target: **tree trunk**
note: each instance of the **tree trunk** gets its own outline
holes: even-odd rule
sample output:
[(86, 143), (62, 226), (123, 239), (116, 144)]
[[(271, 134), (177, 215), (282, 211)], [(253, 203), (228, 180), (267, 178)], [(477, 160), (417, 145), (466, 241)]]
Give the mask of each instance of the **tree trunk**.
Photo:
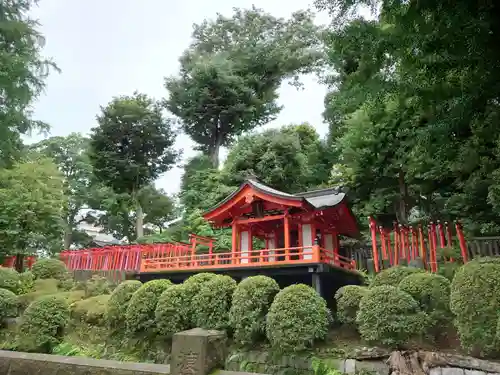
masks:
[(400, 168), (398, 177), (399, 185), (400, 198), (399, 203), (398, 221), (402, 224), (408, 224), (407, 201), (408, 193), (408, 189), (407, 185), (405, 181), (405, 175), (404, 171)]
[(68, 223), (65, 228), (63, 243), (64, 241), (64, 250), (69, 250), (72, 243), (72, 232), (73, 234), (72, 228)]
[(219, 118), (214, 119), (214, 142), (209, 149), (209, 154), (212, 165), (214, 169), (218, 169), (220, 161), (219, 158), (220, 149), (222, 142), (222, 135), (220, 130), (221, 128)]
[(136, 207), (136, 234), (137, 238), (139, 238), (143, 237), (144, 233), (143, 222), (143, 210), (138, 198), (137, 194), (134, 194), (134, 196)]
[(24, 254), (20, 253), (17, 253), (16, 256), (15, 266), (15, 270), (20, 273), (22, 273), (24, 270)]

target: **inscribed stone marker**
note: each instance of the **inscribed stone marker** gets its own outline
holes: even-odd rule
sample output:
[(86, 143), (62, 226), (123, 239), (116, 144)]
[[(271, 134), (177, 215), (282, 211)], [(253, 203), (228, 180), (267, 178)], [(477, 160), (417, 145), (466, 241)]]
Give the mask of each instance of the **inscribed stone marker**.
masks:
[(207, 375), (216, 368), (223, 368), (225, 360), (226, 341), (227, 339), (225, 332), (212, 330), (206, 330), (199, 328), (195, 328), (190, 330), (177, 333), (173, 336), (171, 366), (171, 375)]

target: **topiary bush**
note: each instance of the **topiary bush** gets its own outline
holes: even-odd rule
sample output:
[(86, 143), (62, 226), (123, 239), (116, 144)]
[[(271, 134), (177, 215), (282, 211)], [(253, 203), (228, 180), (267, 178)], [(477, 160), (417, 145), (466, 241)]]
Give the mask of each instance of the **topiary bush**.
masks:
[(19, 306), (21, 310), (25, 310), (31, 302), (42, 296), (46, 295), (50, 295), (58, 292), (58, 280), (54, 279), (39, 279), (34, 281), (34, 287), (32, 291), (28, 293), (22, 294), (19, 295)]
[(364, 286), (354, 285), (347, 285), (338, 289), (334, 296), (336, 301), (337, 312), (337, 316), (340, 322), (347, 325), (352, 326), (356, 326), (356, 315), (358, 311), (360, 302), (362, 298), (367, 292), (368, 288)]
[(421, 310), (417, 301), (409, 294), (393, 286), (386, 285), (370, 288), (362, 298), (359, 305), (359, 309), (356, 320), (361, 337), (366, 341), (372, 344), (380, 344), (395, 347), (403, 346), (411, 338), (420, 336), (425, 332), (429, 319), (426, 313)]
[(162, 293), (158, 301), (155, 312), (155, 317), (157, 332), (167, 338), (171, 337), (176, 333), (190, 328), (189, 318), (188, 314), (191, 303), (191, 292), (186, 284), (179, 284), (170, 287)]
[(106, 312), (106, 321), (109, 327), (114, 328), (125, 327), (126, 323), (126, 314), (130, 300), (135, 292), (144, 284), (137, 280), (127, 280), (117, 286), (112, 293), (108, 301)]
[(266, 335), (273, 348), (282, 352), (291, 352), (304, 350), (312, 346), (315, 341), (325, 339), (328, 329), (328, 311), (325, 300), (318, 295), (315, 290), (308, 286), (303, 284), (297, 284), (285, 288), (277, 294), (270, 308), (266, 322)]
[(155, 312), (159, 297), (167, 289), (173, 285), (169, 280), (163, 279), (149, 281), (142, 285), (131, 297), (126, 313), (126, 321), (127, 331), (130, 333), (135, 333), (153, 331), (155, 326)]
[(457, 271), (451, 284), (450, 307), (452, 312), (455, 316), (455, 325), (457, 329), (462, 347), (471, 354), (478, 356), (487, 356), (495, 352), (498, 343), (495, 339), (497, 326), (498, 314), (500, 310), (500, 265), (499, 261), (489, 262), (483, 258), (468, 262)]
[(36, 279), (53, 279), (62, 280), (66, 278), (68, 273), (67, 269), (65, 265), (62, 261), (55, 259), (45, 258), (37, 261), (33, 264), (32, 271), (33, 274)]
[(29, 305), (21, 319), (21, 323), (19, 327), (19, 334), (17, 342), (17, 349), (21, 351), (51, 353), (52, 349), (62, 341), (64, 330), (68, 323), (70, 316), (69, 306), (65, 300), (55, 296), (45, 296), (38, 299)]
[(0, 326), (4, 326), (4, 320), (8, 318), (17, 317), (18, 303), (17, 296), (11, 291), (6, 289), (0, 289)]
[(13, 269), (9, 268), (0, 267), (0, 288), (3, 289), (9, 290), (14, 293), (17, 293), (19, 288), (20, 280), (19, 273)]
[(265, 337), (266, 317), (269, 309), (276, 295), (280, 289), (276, 281), (269, 277), (263, 276), (255, 276), (247, 278), (240, 282), (236, 288), (232, 298), (232, 304), (229, 315), (230, 324), (234, 332), (234, 337), (235, 341), (242, 345), (252, 344), (257, 342), (263, 337)]
[(416, 273), (421, 273), (426, 271), (424, 269), (404, 266), (396, 266), (383, 270), (374, 277), (369, 287), (374, 287), (384, 285), (388, 285), (397, 287), (402, 280), (407, 276)]
[(33, 273), (30, 271), (26, 271), (20, 274), (19, 275), (19, 281), (18, 294), (23, 294), (28, 293), (33, 291), (35, 286), (35, 279)]
[(112, 284), (108, 280), (108, 279), (99, 275), (92, 275), (92, 277), (84, 283), (84, 289), (86, 298), (93, 297), (101, 295), (110, 294), (113, 289)]
[(237, 284), (231, 277), (223, 275), (217, 275), (209, 281), (203, 284), (200, 290), (195, 296), (192, 303), (196, 326), (201, 328), (225, 330), (230, 327), (229, 320), (229, 311), (231, 307), (232, 297)]
[(451, 319), (451, 313), (449, 308), (450, 300), (450, 282), (446, 277), (439, 275), (426, 272), (422, 273), (415, 273), (404, 278), (399, 285), (399, 289), (411, 295), (419, 304), (421, 310), (427, 313), (430, 319), (429, 323), (431, 327), (445, 324)]
[(86, 299), (75, 302), (70, 305), (71, 318), (76, 321), (84, 322), (93, 325), (98, 325), (100, 326), (105, 324), (106, 311), (110, 297), (110, 295), (100, 295), (92, 297)]
[[(183, 284), (185, 285), (190, 296), (192, 301), (200, 291), (202, 286), (208, 282), (214, 279), (217, 275), (212, 273), (199, 273), (192, 276), (185, 280)], [(189, 305), (187, 314), (189, 322), (190, 328), (194, 328), (197, 324), (196, 317), (196, 312), (193, 304), (191, 302)]]

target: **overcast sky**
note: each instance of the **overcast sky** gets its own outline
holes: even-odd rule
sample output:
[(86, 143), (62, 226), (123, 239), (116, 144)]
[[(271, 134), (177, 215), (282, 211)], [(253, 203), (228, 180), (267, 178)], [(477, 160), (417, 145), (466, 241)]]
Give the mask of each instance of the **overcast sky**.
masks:
[[(46, 38), (45, 55), (53, 58), (63, 72), (55, 73), (48, 78), (46, 93), (36, 102), (35, 117), (50, 124), (52, 136), (63, 136), (73, 132), (88, 133), (96, 124), (95, 117), (99, 110), (99, 106), (107, 104), (113, 96), (131, 94), (135, 89), (159, 99), (167, 95), (163, 85), (164, 76), (175, 75), (178, 70), (178, 58), (189, 43), (193, 24), (215, 16), (217, 12), (229, 15), (233, 7), (247, 8), (255, 5), (277, 16), (286, 17), (296, 10), (306, 8), (309, 1), (289, 0), (180, 0), (41, 0), (33, 15), (42, 23), (41, 31)], [(322, 122), (323, 100), (327, 89), (318, 84), (315, 77), (304, 77), (305, 86), (301, 92), (285, 84), (280, 91), (280, 101), (284, 108), (276, 121), (268, 125), (269, 127), (308, 121), (323, 135), (327, 132), (327, 126)], [(174, 168), (159, 179), (156, 184), (170, 193), (178, 192), (182, 169)], [(193, 155), (192, 144), (188, 137), (180, 135), (176, 145), (183, 149), (185, 158)], [(327, 15), (318, 15), (317, 23), (327, 23)], [(30, 140), (38, 140), (42, 136), (35, 136)]]

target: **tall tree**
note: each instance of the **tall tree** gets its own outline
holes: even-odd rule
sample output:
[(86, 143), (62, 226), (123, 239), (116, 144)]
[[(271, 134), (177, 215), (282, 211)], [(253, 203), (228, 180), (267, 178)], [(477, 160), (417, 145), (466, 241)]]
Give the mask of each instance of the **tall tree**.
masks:
[(150, 184), (161, 174), (169, 170), (175, 163), (178, 153), (174, 148), (175, 136), (170, 119), (164, 116), (160, 103), (145, 95), (136, 92), (131, 96), (115, 97), (106, 107), (101, 108), (102, 112), (97, 118), (99, 126), (92, 129), (90, 158), (95, 176), (118, 194), (129, 194), (135, 202), (136, 220), (136, 231), (137, 237), (143, 237), (143, 213), (138, 194), (140, 189)]
[(316, 132), (309, 124), (300, 125), (268, 130), (261, 133), (247, 135), (240, 138), (230, 150), (223, 169), (224, 177), (228, 184), (238, 185), (250, 174), (255, 175), (260, 181), (277, 189), (287, 192), (300, 192), (320, 185), (328, 180), (327, 164), (323, 164), (320, 153), (323, 146)]
[(176, 210), (176, 202), (174, 198), (170, 196), (162, 189), (157, 189), (153, 186), (148, 186), (140, 190), (139, 199), (144, 210), (145, 215), (144, 220), (145, 224), (149, 224), (152, 225), (161, 233), (165, 227), (166, 222), (175, 218)]
[(52, 67), (56, 68), (52, 61), (43, 58), (40, 53), (44, 40), (38, 31), (38, 23), (29, 16), (31, 8), (36, 4), (36, 0), (8, 0), (0, 2), (0, 167), (10, 166), (19, 155), (22, 145), (20, 135), (35, 129), (46, 129), (47, 125), (31, 118), (31, 105), (44, 87), (44, 82)]
[(66, 224), (64, 239), (64, 248), (69, 249), (71, 244), (83, 237), (77, 227), (79, 223), (87, 219), (81, 215), (82, 209), (87, 208), (92, 194), (95, 194), (95, 190), (100, 188), (94, 182), (92, 177), (92, 167), (88, 155), (89, 139), (77, 133), (73, 133), (65, 137), (60, 136), (52, 137), (37, 143), (30, 146), (30, 149), (52, 159), (56, 164), (64, 177), (64, 192), (68, 199), (68, 203), (65, 209), (64, 216)]
[[(338, 16), (336, 26), (328, 36), (330, 62), (336, 69), (336, 75), (329, 78), (333, 85), (327, 103), (327, 112), (335, 122), (335, 138), (344, 168), (350, 175), (345, 180), (350, 181), (362, 205), (372, 214), (377, 211), (408, 218), (412, 209), (426, 211), (431, 217), (435, 215), (463, 218), (470, 231), (477, 233), (494, 233), (500, 229), (500, 221), (494, 209), (496, 176), (500, 167), (496, 146), (500, 139), (500, 132), (496, 124), (500, 113), (499, 98), (499, 51), (492, 47), (500, 42), (500, 21), (496, 15), (499, 5), (493, 2), (477, 4), (463, 0), (450, 4), (413, 1), (378, 2), (369, 1), (318, 0), (317, 5), (327, 8)], [(380, 14), (376, 22), (351, 18), (352, 10), (363, 3), (380, 8)]]
[[(61, 240), (64, 229), (64, 223), (62, 219), (62, 214), (66, 203), (63, 186), (63, 179), (55, 164), (49, 158), (39, 158), (14, 164), (11, 169), (0, 169), (0, 249), (8, 255), (17, 255), (18, 262), (16, 266), (18, 270), (22, 269), (22, 255), (35, 253), (39, 251), (45, 251), (60, 250), (62, 244)], [(59, 249), (52, 249), (51, 245), (59, 241)]]
[(183, 129), (198, 145), (199, 149), (209, 155), (213, 168), (218, 168), (220, 147), (229, 145), (234, 137), (272, 120), (280, 110), (277, 100), (277, 91), (284, 79), (293, 78), (297, 84), (299, 74), (311, 71), (320, 58), (318, 34), (318, 28), (314, 25), (311, 13), (305, 12), (297, 12), (288, 20), (276, 18), (260, 9), (252, 8), (247, 10), (235, 9), (232, 18), (227, 18), (219, 14), (215, 20), (207, 20), (194, 28), (193, 41), (180, 60), (181, 68), (179, 76), (167, 78), (166, 85), (169, 95), (166, 103), (169, 110), (180, 118)]

